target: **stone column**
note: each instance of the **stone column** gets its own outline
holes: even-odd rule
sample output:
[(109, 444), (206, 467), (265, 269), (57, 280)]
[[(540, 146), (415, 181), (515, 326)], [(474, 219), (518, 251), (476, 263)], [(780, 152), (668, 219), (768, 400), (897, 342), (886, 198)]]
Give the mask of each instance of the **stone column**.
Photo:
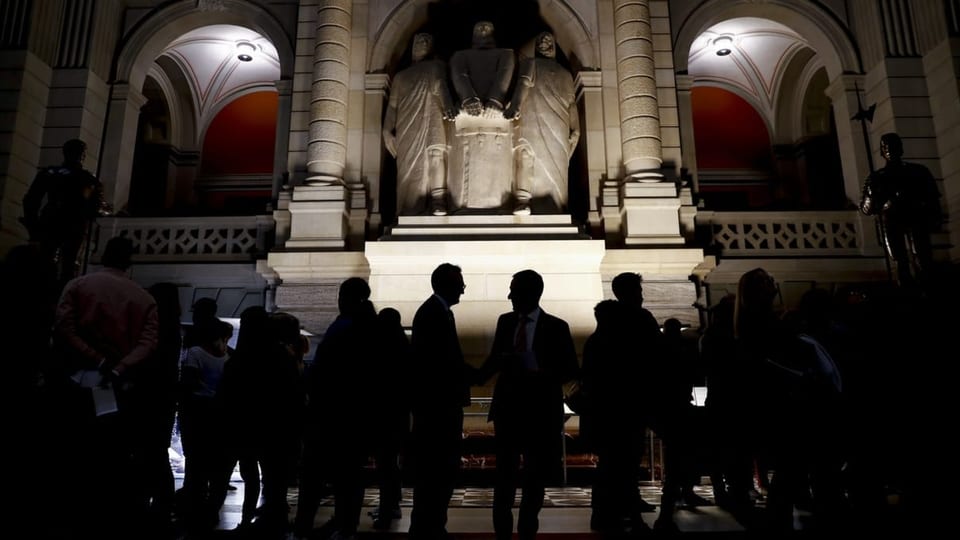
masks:
[(273, 181), (271, 199), (276, 202), (282, 186), (288, 177), (287, 164), (289, 144), (289, 136), (291, 121), (293, 80), (276, 80), (275, 85), (278, 95), (278, 104), (273, 173)]
[[(867, 156), (873, 149), (867, 148), (860, 122), (851, 118), (858, 112), (857, 88), (862, 92), (864, 87), (864, 76), (844, 74), (830, 82), (825, 92), (831, 100), (836, 127), (840, 156), (849, 156), (841, 161), (845, 194), (847, 198), (855, 204), (859, 202), (861, 195), (861, 184), (871, 171)], [(865, 107), (870, 105), (864, 102)], [(867, 129), (872, 129), (868, 124)]]
[(618, 86), (623, 158), (626, 176), (631, 179), (647, 182), (656, 182), (663, 179), (660, 171), (662, 160), (659, 113), (650, 17), (649, 0), (614, 0), (614, 15)]
[(377, 231), (382, 221), (381, 198), (381, 177), (383, 158), (382, 128), (384, 107), (391, 81), (389, 75), (376, 73), (366, 73), (364, 79), (365, 96), (364, 101), (362, 168), (361, 177), (366, 178), (368, 193), (371, 199), (369, 225), (372, 231)]
[[(39, 158), (43, 135), (42, 122), (48, 112), (46, 106), (52, 72), (48, 64), (26, 50), (18, 51), (9, 50), (0, 55), (0, 77), (4, 82), (5, 99), (0, 104), (0, 114), (6, 119), (4, 131), (13, 132), (16, 126), (16, 137), (7, 136), (0, 140), (0, 205), (0, 253), (5, 253), (9, 248), (27, 241), (27, 231), (17, 219), (22, 215), (22, 199), (32, 182), (39, 166), (47, 165)], [(62, 155), (53, 163), (60, 163)]]
[(307, 177), (304, 185), (295, 187), (287, 207), (290, 213), (290, 226), (289, 237), (284, 244), (287, 249), (311, 250), (316, 249), (344, 249), (349, 231), (349, 209), (352, 190), (347, 187), (344, 178), (346, 163), (349, 78), (350, 74), (350, 51), (353, 1), (349, 0), (320, 0), (317, 10), (307, 153)]
[(130, 172), (132, 168), (135, 146), (132, 142), (136, 137), (140, 110), (147, 100), (142, 94), (127, 83), (115, 83), (108, 106), (106, 131), (103, 141), (131, 141), (131, 144), (112, 144), (105, 146), (99, 168), (99, 177), (104, 186), (105, 198), (117, 210), (123, 208), (129, 198), (130, 182)]
[(699, 192), (698, 166), (696, 160), (696, 149), (693, 125), (692, 100), (691, 90), (694, 78), (688, 74), (676, 75), (676, 80), (678, 100), (678, 112), (681, 136), (681, 150), (684, 157), (683, 164), (691, 178), (691, 187), (694, 192)]
[(350, 70), (350, 49), (352, 18), (352, 0), (321, 0), (317, 9), (316, 31), (307, 163), (307, 183), (315, 185), (342, 184), (346, 162), (348, 86)]
[(586, 152), (589, 191), (588, 214), (588, 220), (592, 228), (599, 227), (601, 220), (599, 208), (601, 185), (606, 172), (606, 163), (605, 158), (606, 152), (604, 126), (602, 91), (602, 73), (598, 71), (580, 71), (576, 76), (575, 84), (577, 100), (581, 105), (577, 108), (584, 114), (581, 121), (582, 139)]

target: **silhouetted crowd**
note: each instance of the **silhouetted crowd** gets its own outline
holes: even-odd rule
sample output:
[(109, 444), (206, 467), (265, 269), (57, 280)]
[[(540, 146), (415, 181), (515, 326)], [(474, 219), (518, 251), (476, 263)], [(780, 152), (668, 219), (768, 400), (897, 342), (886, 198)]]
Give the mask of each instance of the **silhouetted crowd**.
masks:
[[(112, 238), (102, 254), (102, 268), (62, 283), (54, 261), (37, 243), (14, 247), (3, 261), (2, 329), (15, 390), (8, 393), (13, 515), (44, 538), (200, 538), (214, 531), (235, 469), (243, 479), (242, 520), (232, 535), (254, 538), (355, 538), (360, 521), (368, 464), (373, 462), (380, 496), (372, 527), (386, 531), (401, 515), (401, 485), (409, 479), (414, 491), (409, 535), (416, 540), (447, 539), (447, 511), (462, 463), (464, 407), (470, 404), (472, 388), (494, 381), (489, 419), (493, 424), (496, 461), (492, 518), (497, 539), (536, 537), (546, 487), (560, 482), (566, 402), (580, 415), (580, 433), (598, 459), (592, 486), (591, 529), (614, 535), (647, 531), (642, 514), (656, 509), (640, 497), (641, 466), (650, 430), (664, 442), (665, 476), (654, 530), (677, 531), (675, 509), (717, 504), (749, 530), (794, 530), (796, 509), (805, 510), (804, 530), (878, 530), (913, 519), (937, 481), (935, 468), (945, 466), (931, 441), (947, 428), (937, 415), (949, 390), (941, 347), (953, 329), (953, 289), (923, 294), (889, 285), (808, 290), (797, 308), (783, 313), (778, 282), (761, 267), (744, 273), (736, 291), (710, 306), (708, 325), (694, 334), (673, 318), (660, 323), (643, 305), (642, 276), (624, 272), (611, 282), (615, 298), (595, 305), (596, 328), (578, 356), (568, 324), (539, 306), (545, 282), (534, 269), (513, 274), (509, 296), (513, 309), (498, 318), (489, 357), (478, 367), (464, 360), (453, 310), (466, 288), (461, 268), (444, 262), (431, 275), (432, 294), (416, 311), (409, 339), (396, 309), (374, 307), (366, 280), (350, 277), (339, 286), (337, 318), (325, 332), (312, 359), (298, 318), (256, 306), (242, 311), (234, 349), (228, 346), (234, 326), (218, 318), (216, 300), (204, 297), (192, 305), (192, 324), (184, 328), (177, 285), (162, 282), (145, 289), (128, 276), (134, 244), (127, 238)], [(168, 453), (173, 433), (179, 433), (186, 461), (182, 489), (176, 490)], [(335, 516), (318, 530), (314, 522), (319, 505), (332, 495)], [(704, 476), (711, 480), (713, 502), (693, 492)], [(288, 488), (298, 486), (295, 517), (289, 520)], [(693, 403), (693, 388), (706, 386), (706, 404)], [(522, 489), (515, 527), (516, 488)]]

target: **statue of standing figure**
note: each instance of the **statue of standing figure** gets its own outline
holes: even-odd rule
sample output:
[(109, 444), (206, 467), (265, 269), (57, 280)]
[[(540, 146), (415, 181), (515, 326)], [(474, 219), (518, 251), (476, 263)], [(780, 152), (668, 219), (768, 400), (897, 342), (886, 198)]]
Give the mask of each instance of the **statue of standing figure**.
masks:
[(554, 36), (549, 32), (542, 32), (537, 36), (535, 44), (535, 57), (523, 61), (511, 102), (504, 115), (508, 119), (519, 119), (518, 137), (515, 144), (516, 176), (514, 215), (529, 215), (531, 211), (530, 203), (532, 199), (551, 200), (557, 213), (566, 209), (568, 197), (568, 170), (570, 158), (579, 140), (580, 130), (573, 79), (570, 73), (557, 62)]
[(472, 48), (455, 52), (450, 61), (452, 83), (461, 111), (455, 120), (449, 163), (450, 201), (460, 211), (498, 212), (510, 204), (514, 173), (513, 158), (513, 122), (503, 117), (503, 112), (515, 65), (513, 50), (495, 47), (493, 23), (482, 21), (473, 25)]
[(903, 142), (897, 133), (887, 133), (881, 136), (880, 153), (887, 163), (884, 167), (872, 173), (865, 181), (860, 207), (862, 214), (877, 216), (878, 230), (887, 256), (896, 263), (897, 280), (900, 285), (912, 286), (923, 279), (933, 264), (932, 248), (930, 235), (941, 227), (942, 213), (939, 201), (941, 196), (932, 173), (924, 165), (902, 161)]
[[(568, 163), (581, 134), (571, 73), (557, 63), (554, 36), (546, 31), (536, 37), (536, 56), (523, 62), (513, 95), (507, 96), (515, 70), (514, 51), (496, 46), (493, 24), (485, 20), (474, 24), (471, 48), (454, 52), (449, 62), (452, 97), (442, 60), (432, 59), (432, 37), (428, 34), (416, 34), (413, 45), (413, 64), (395, 76), (384, 123), (383, 136), (386, 148), (397, 160), (397, 215), (421, 215), (426, 207), (436, 217), (459, 211), (530, 215), (532, 202), (544, 202), (548, 213), (565, 212), (568, 203)], [(448, 134), (443, 120), (453, 120), (453, 127)]]
[(389, 153), (397, 159), (397, 215), (421, 215), (429, 202), (429, 213), (439, 215), (447, 215), (447, 173), (446, 158), (448, 151), (445, 120), (452, 120), (458, 113), (448, 89), (446, 64), (441, 60), (433, 58), (433, 37), (425, 32), (414, 35), (412, 50), (413, 65), (397, 73), (393, 83), (382, 131), (384, 143)]
[(472, 116), (479, 116), (485, 112), (489, 115), (502, 117), (505, 101), (515, 66), (513, 50), (496, 47), (493, 24), (488, 21), (481, 21), (474, 24), (472, 43), (472, 48), (455, 52), (451, 58), (451, 74), (454, 88), (458, 97), (461, 110)]

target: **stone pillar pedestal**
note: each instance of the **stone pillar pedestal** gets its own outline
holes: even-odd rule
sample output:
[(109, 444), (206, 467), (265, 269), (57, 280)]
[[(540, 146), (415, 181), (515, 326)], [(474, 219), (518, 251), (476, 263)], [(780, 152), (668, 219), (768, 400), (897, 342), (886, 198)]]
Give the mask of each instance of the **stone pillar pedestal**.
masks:
[(290, 237), (291, 218), (290, 205), (292, 198), (292, 189), (285, 185), (282, 191), (278, 192), (277, 207), (273, 212), (273, 216), (275, 224), (275, 239), (276, 245), (283, 245)]
[(273, 301), (276, 309), (298, 316), (304, 329), (315, 334), (322, 335), (338, 314), (337, 297), (340, 284), (349, 277), (367, 278), (370, 272), (362, 252), (327, 251), (297, 252), (274, 252), (268, 254), (266, 264), (258, 263), (257, 271), (274, 287)]
[(683, 244), (684, 240), (680, 230), (679, 212), (681, 205), (681, 200), (675, 184), (667, 182), (648, 183), (636, 182), (626, 182), (622, 184), (621, 217), (625, 245), (650, 245)]
[(677, 248), (621, 249), (607, 250), (601, 264), (601, 271), (605, 298), (613, 298), (611, 282), (616, 275), (622, 272), (632, 272), (640, 274), (643, 279), (644, 308), (649, 309), (661, 324), (668, 318), (675, 318), (695, 328), (700, 326), (699, 312), (695, 304), (699, 296), (698, 283), (692, 277), (702, 273), (703, 267), (709, 265), (701, 249)]
[(288, 207), (291, 216), (290, 229), (290, 237), (284, 244), (287, 249), (313, 248), (318, 249), (345, 249), (345, 239), (348, 234), (348, 191), (343, 185), (307, 185), (295, 187)]
[(594, 240), (448, 240), (443, 233), (431, 239), (383, 241), (367, 244), (365, 255), (369, 263), (370, 273), (371, 299), (378, 309), (389, 306), (397, 309), (401, 314), (403, 325), (410, 327), (418, 306), (431, 295), (430, 275), (440, 263), (447, 262), (460, 266), (463, 272), (466, 288), (459, 304), (453, 308), (462, 349), (469, 362), (479, 365), (490, 351), (499, 314), (510, 311), (509, 287), (513, 274), (524, 269), (533, 269), (542, 275), (545, 285), (541, 305), (545, 311), (562, 318), (569, 323), (579, 353), (586, 338), (596, 327), (592, 308), (603, 298), (600, 275), (600, 264), (604, 254), (603, 242)]

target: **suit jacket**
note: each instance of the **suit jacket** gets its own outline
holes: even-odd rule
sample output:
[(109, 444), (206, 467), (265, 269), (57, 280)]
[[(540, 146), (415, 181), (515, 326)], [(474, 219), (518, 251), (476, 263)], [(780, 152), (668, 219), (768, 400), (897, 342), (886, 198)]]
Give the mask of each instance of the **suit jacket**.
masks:
[(428, 413), (439, 408), (446, 409), (454, 408), (458, 409), (470, 405), (470, 384), (474, 377), (474, 368), (465, 363), (452, 314), (436, 296), (432, 296), (419, 307), (413, 320), (411, 347), (412, 352), (411, 363), (413, 378), (413, 397), (412, 404), (414, 413)]
[(538, 369), (533, 372), (522, 369), (522, 362), (514, 353), (514, 338), (518, 323), (518, 314), (514, 312), (502, 314), (498, 319), (494, 341), (490, 355), (481, 369), (481, 376), (485, 379), (499, 373), (494, 390), (489, 416), (492, 421), (529, 421), (539, 423), (553, 423), (558, 433), (562, 428), (564, 419), (563, 402), (563, 385), (577, 376), (578, 364), (576, 351), (568, 325), (565, 321), (542, 311), (537, 321), (532, 346)]

